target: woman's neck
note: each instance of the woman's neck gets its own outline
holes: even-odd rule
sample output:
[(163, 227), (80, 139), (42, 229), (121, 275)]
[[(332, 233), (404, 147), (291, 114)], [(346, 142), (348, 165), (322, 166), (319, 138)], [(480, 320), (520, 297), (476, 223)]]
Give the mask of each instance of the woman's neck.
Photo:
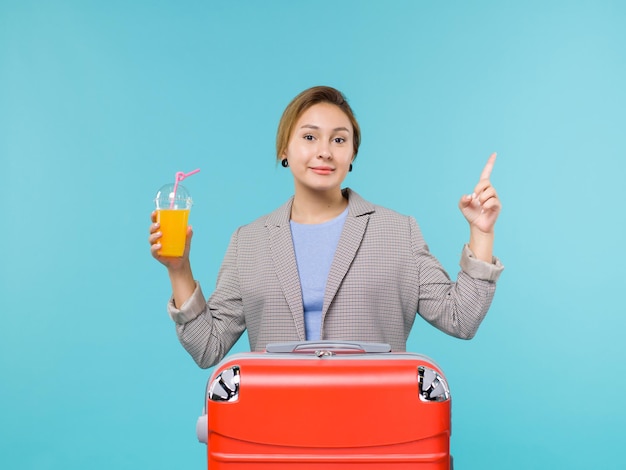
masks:
[(326, 222), (338, 216), (344, 211), (348, 204), (348, 201), (340, 190), (322, 193), (302, 191), (296, 191), (291, 210), (291, 219), (295, 222), (305, 224), (316, 224)]

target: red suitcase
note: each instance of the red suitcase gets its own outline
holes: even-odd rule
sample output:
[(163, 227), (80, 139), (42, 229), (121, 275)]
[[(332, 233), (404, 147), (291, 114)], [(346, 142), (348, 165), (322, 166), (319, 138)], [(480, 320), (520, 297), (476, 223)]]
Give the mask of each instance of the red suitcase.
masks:
[(388, 345), (321, 341), (270, 345), (264, 353), (239, 353), (225, 358), (215, 369), (207, 385), (205, 414), (198, 419), (197, 432), (200, 441), (208, 444), (208, 465), (211, 470), (228, 469), (289, 469), (294, 468), (317, 469), (450, 469), (451, 400), (448, 385), (441, 369), (427, 356), (411, 353), (391, 353)]

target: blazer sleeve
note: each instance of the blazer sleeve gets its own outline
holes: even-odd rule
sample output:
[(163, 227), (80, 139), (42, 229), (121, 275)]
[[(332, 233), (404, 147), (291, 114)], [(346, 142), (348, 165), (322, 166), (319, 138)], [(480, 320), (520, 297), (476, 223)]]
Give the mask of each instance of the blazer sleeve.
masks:
[(216, 288), (207, 303), (198, 282), (193, 295), (177, 310), (171, 299), (167, 306), (171, 318), (176, 322), (176, 330), (180, 342), (200, 367), (205, 368), (213, 366), (224, 357), (240, 337), (246, 328), (238, 277), (237, 270), (237, 253), (238, 231), (232, 237), (217, 278)]
[(470, 339), (474, 337), (490, 306), (495, 293), (496, 281), (504, 268), (495, 257), (492, 265), (476, 259), (467, 246), (463, 248), (461, 259), (462, 270), (458, 273), (456, 282), (452, 281), (437, 259), (429, 251), (416, 221), (410, 217), (412, 247), (419, 273), (418, 314), (434, 326), (446, 333), (461, 339)]

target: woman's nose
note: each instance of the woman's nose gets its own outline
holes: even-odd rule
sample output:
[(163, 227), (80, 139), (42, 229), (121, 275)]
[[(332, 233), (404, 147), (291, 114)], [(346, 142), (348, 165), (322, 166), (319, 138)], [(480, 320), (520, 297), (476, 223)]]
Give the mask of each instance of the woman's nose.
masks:
[(319, 157), (326, 159), (328, 159), (332, 158), (332, 154), (328, 145), (321, 145), (321, 146), (318, 151), (319, 151)]

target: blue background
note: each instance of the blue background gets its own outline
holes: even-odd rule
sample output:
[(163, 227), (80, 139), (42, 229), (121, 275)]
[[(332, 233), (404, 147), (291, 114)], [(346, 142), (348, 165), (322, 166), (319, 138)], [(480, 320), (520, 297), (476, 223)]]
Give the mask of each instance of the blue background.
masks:
[(210, 292), (232, 231), (284, 202), (293, 193), (291, 176), (273, 161), (275, 128), (283, 108), (301, 89), (320, 84), (335, 86), (347, 95), (362, 126), (363, 144), (347, 184), (369, 200), (416, 217), (433, 252), (454, 277), (468, 230), (456, 206), (460, 196), (472, 189), (490, 152), (500, 154), (492, 178), (504, 204), (497, 228), (496, 253), (506, 266), (494, 303), (476, 338), (468, 343), (447, 336), (417, 319), (408, 348), (435, 358), (447, 374), (453, 393), (453, 452), (458, 469), (623, 468), (625, 319), (621, 296), (626, 287), (623, 275), (626, 75), (626, 3), (618, 1), (411, 1), (359, 2), (63, 1), (0, 0), (0, 168), (3, 217), (0, 232), (0, 467), (15, 469), (204, 469), (206, 448), (195, 441), (195, 420), (201, 411), (207, 371), (198, 369), (179, 344), (165, 309), (170, 287), (165, 270), (150, 257), (147, 236), (153, 195), (179, 171), (203, 170), (185, 182), (196, 202), (190, 218), (195, 231), (192, 259), (195, 275)]

